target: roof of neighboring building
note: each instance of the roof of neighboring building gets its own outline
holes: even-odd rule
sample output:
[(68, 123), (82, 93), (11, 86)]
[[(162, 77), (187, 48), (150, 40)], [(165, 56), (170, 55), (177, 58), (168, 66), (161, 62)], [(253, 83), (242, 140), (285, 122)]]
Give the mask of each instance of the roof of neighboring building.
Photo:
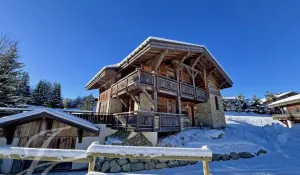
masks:
[(67, 124), (74, 127), (81, 128), (88, 131), (97, 133), (99, 132), (99, 128), (97, 127), (92, 123), (86, 120), (80, 118), (71, 114), (61, 111), (63, 110), (47, 108), (42, 108), (40, 109), (36, 109), (31, 111), (27, 111), (25, 112), (12, 115), (0, 118), (0, 127), (23, 124), (43, 117), (50, 118)]
[(193, 43), (184, 42), (173, 40), (156, 37), (149, 37), (143, 42), (133, 51), (119, 63), (111, 65), (106, 66), (101, 69), (86, 85), (85, 87), (88, 89), (93, 85), (91, 84), (95, 84), (98, 77), (107, 69), (114, 69), (116, 70), (122, 67), (124, 67), (125, 64), (128, 64), (129, 60), (133, 57), (139, 52), (148, 44), (152, 41), (161, 42), (161, 43), (164, 42), (175, 44), (182, 45), (186, 51), (190, 48), (187, 47), (193, 47), (193, 49), (197, 48), (198, 49), (200, 48), (205, 51), (210, 55), (211, 59), (211, 60), (216, 67), (218, 67), (222, 74), (226, 79), (231, 86), (232, 86), (233, 82), (232, 81), (228, 75), (222, 67), (212, 55), (204, 45), (192, 44)]
[(222, 97), (223, 100), (234, 100), (238, 98), (234, 96), (232, 97)]
[(276, 107), (289, 105), (297, 103), (300, 103), (300, 94), (296, 95), (280, 100), (275, 102), (274, 102), (270, 104), (269, 103), (269, 107)]
[[(285, 96), (285, 95), (294, 94), (295, 95), (299, 93), (292, 91), (288, 91), (288, 92), (277, 94), (276, 93), (275, 98), (279, 98)], [(266, 98), (262, 98), (261, 101), (263, 103), (267, 102), (266, 101)]]

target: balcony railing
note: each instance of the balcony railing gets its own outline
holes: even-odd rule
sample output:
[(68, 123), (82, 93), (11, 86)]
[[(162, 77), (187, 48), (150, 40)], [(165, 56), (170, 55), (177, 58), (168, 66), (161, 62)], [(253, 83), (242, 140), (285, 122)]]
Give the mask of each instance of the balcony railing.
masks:
[(183, 114), (163, 113), (158, 112), (136, 111), (131, 111), (133, 112), (128, 112), (113, 114), (115, 119), (115, 121), (119, 121), (116, 123), (112, 123), (112, 127), (117, 129), (120, 128), (124, 128), (128, 130), (138, 131), (159, 132), (161, 132), (180, 131), (180, 119), (181, 117), (185, 117), (187, 116)]
[[(179, 87), (177, 81), (169, 78), (158, 75), (156, 75), (146, 72), (144, 72), (140, 70), (136, 70), (112, 85), (111, 89), (111, 95), (119, 95), (125, 93), (129, 88), (130, 87), (134, 87), (135, 85), (142, 84), (148, 86), (153, 87), (156, 85), (157, 88), (160, 93), (166, 93), (176, 95), (179, 90), (181, 94), (182, 94), (182, 96), (190, 99), (197, 100), (204, 100), (206, 97), (205, 90), (198, 88), (188, 84), (183, 83), (179, 83)], [(155, 82), (156, 79), (156, 84)]]

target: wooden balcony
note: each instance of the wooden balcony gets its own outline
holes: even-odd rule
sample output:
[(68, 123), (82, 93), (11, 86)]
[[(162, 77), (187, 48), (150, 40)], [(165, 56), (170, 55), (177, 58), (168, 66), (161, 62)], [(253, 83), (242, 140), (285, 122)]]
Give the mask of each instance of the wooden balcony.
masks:
[(206, 97), (205, 90), (193, 86), (188, 84), (183, 83), (179, 83), (175, 80), (167, 78), (162, 76), (156, 75), (138, 70), (136, 70), (130, 74), (120, 80), (114, 84), (113, 84), (111, 88), (112, 88), (111, 93), (112, 97), (116, 97), (120, 95), (126, 94), (128, 92), (138, 89), (139, 84), (140, 85), (144, 86), (147, 90), (152, 91), (156, 86), (158, 93), (176, 96), (178, 95), (178, 91), (180, 95), (181, 93), (181, 97), (186, 99), (198, 101), (206, 101)]
[(180, 117), (188, 117), (184, 114), (162, 113), (157, 112), (135, 111), (131, 112), (127, 112), (111, 114), (89, 113), (72, 113), (73, 115), (91, 122), (95, 124), (105, 124), (113, 129), (119, 130), (124, 129), (128, 131), (143, 132), (171, 132), (180, 131)]
[(113, 123), (112, 126), (113, 129), (125, 129), (130, 131), (141, 132), (169, 132), (180, 131), (180, 118), (182, 117), (186, 117), (186, 115), (182, 114), (165, 113), (155, 112), (138, 111), (134, 111), (132, 112), (128, 112), (113, 114), (116, 121), (118, 121), (117, 123)]

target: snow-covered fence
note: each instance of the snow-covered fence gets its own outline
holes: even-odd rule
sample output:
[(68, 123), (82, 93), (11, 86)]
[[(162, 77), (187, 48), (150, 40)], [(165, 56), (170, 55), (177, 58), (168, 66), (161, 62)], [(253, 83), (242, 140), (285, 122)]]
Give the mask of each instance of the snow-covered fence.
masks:
[(40, 161), (63, 162), (78, 162), (89, 163), (88, 170), (89, 173), (93, 172), (95, 167), (96, 157), (120, 158), (145, 159), (175, 160), (184, 160), (203, 161), (203, 169), (204, 175), (209, 175), (210, 173), (209, 163), (212, 159), (212, 152), (209, 150), (201, 148), (183, 148), (161, 147), (147, 147), (125, 146), (99, 145), (96, 141), (89, 146), (88, 150), (61, 149), (32, 148), (14, 147), (0, 147), (0, 158), (5, 159), (31, 160)]
[(210, 175), (209, 163), (212, 159), (212, 151), (206, 149), (200, 148), (185, 148), (163, 147), (148, 147), (126, 146), (100, 145), (96, 143), (92, 143), (90, 147), (86, 150), (89, 158), (89, 167), (88, 172), (94, 172), (95, 162), (97, 157), (121, 158), (138, 159), (148, 159), (171, 160), (184, 160), (203, 161), (203, 169), (204, 175)]

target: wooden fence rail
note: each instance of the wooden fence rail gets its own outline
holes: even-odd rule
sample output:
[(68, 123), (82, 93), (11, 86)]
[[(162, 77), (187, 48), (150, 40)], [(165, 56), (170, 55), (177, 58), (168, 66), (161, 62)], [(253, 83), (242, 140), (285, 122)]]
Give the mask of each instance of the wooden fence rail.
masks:
[(125, 146), (99, 145), (96, 141), (88, 147), (87, 151), (83, 150), (79, 150), (57, 149), (33, 148), (13, 147), (0, 147), (0, 158), (5, 159), (31, 160), (40, 161), (67, 162), (84, 162), (89, 163), (88, 170), (89, 173), (93, 172), (95, 167), (96, 157), (120, 158), (145, 159), (175, 160), (186, 160), (203, 161), (203, 169), (204, 175), (210, 175), (209, 163), (212, 159), (212, 153), (210, 150), (206, 150), (199, 148), (182, 148), (160, 147), (147, 147)]

